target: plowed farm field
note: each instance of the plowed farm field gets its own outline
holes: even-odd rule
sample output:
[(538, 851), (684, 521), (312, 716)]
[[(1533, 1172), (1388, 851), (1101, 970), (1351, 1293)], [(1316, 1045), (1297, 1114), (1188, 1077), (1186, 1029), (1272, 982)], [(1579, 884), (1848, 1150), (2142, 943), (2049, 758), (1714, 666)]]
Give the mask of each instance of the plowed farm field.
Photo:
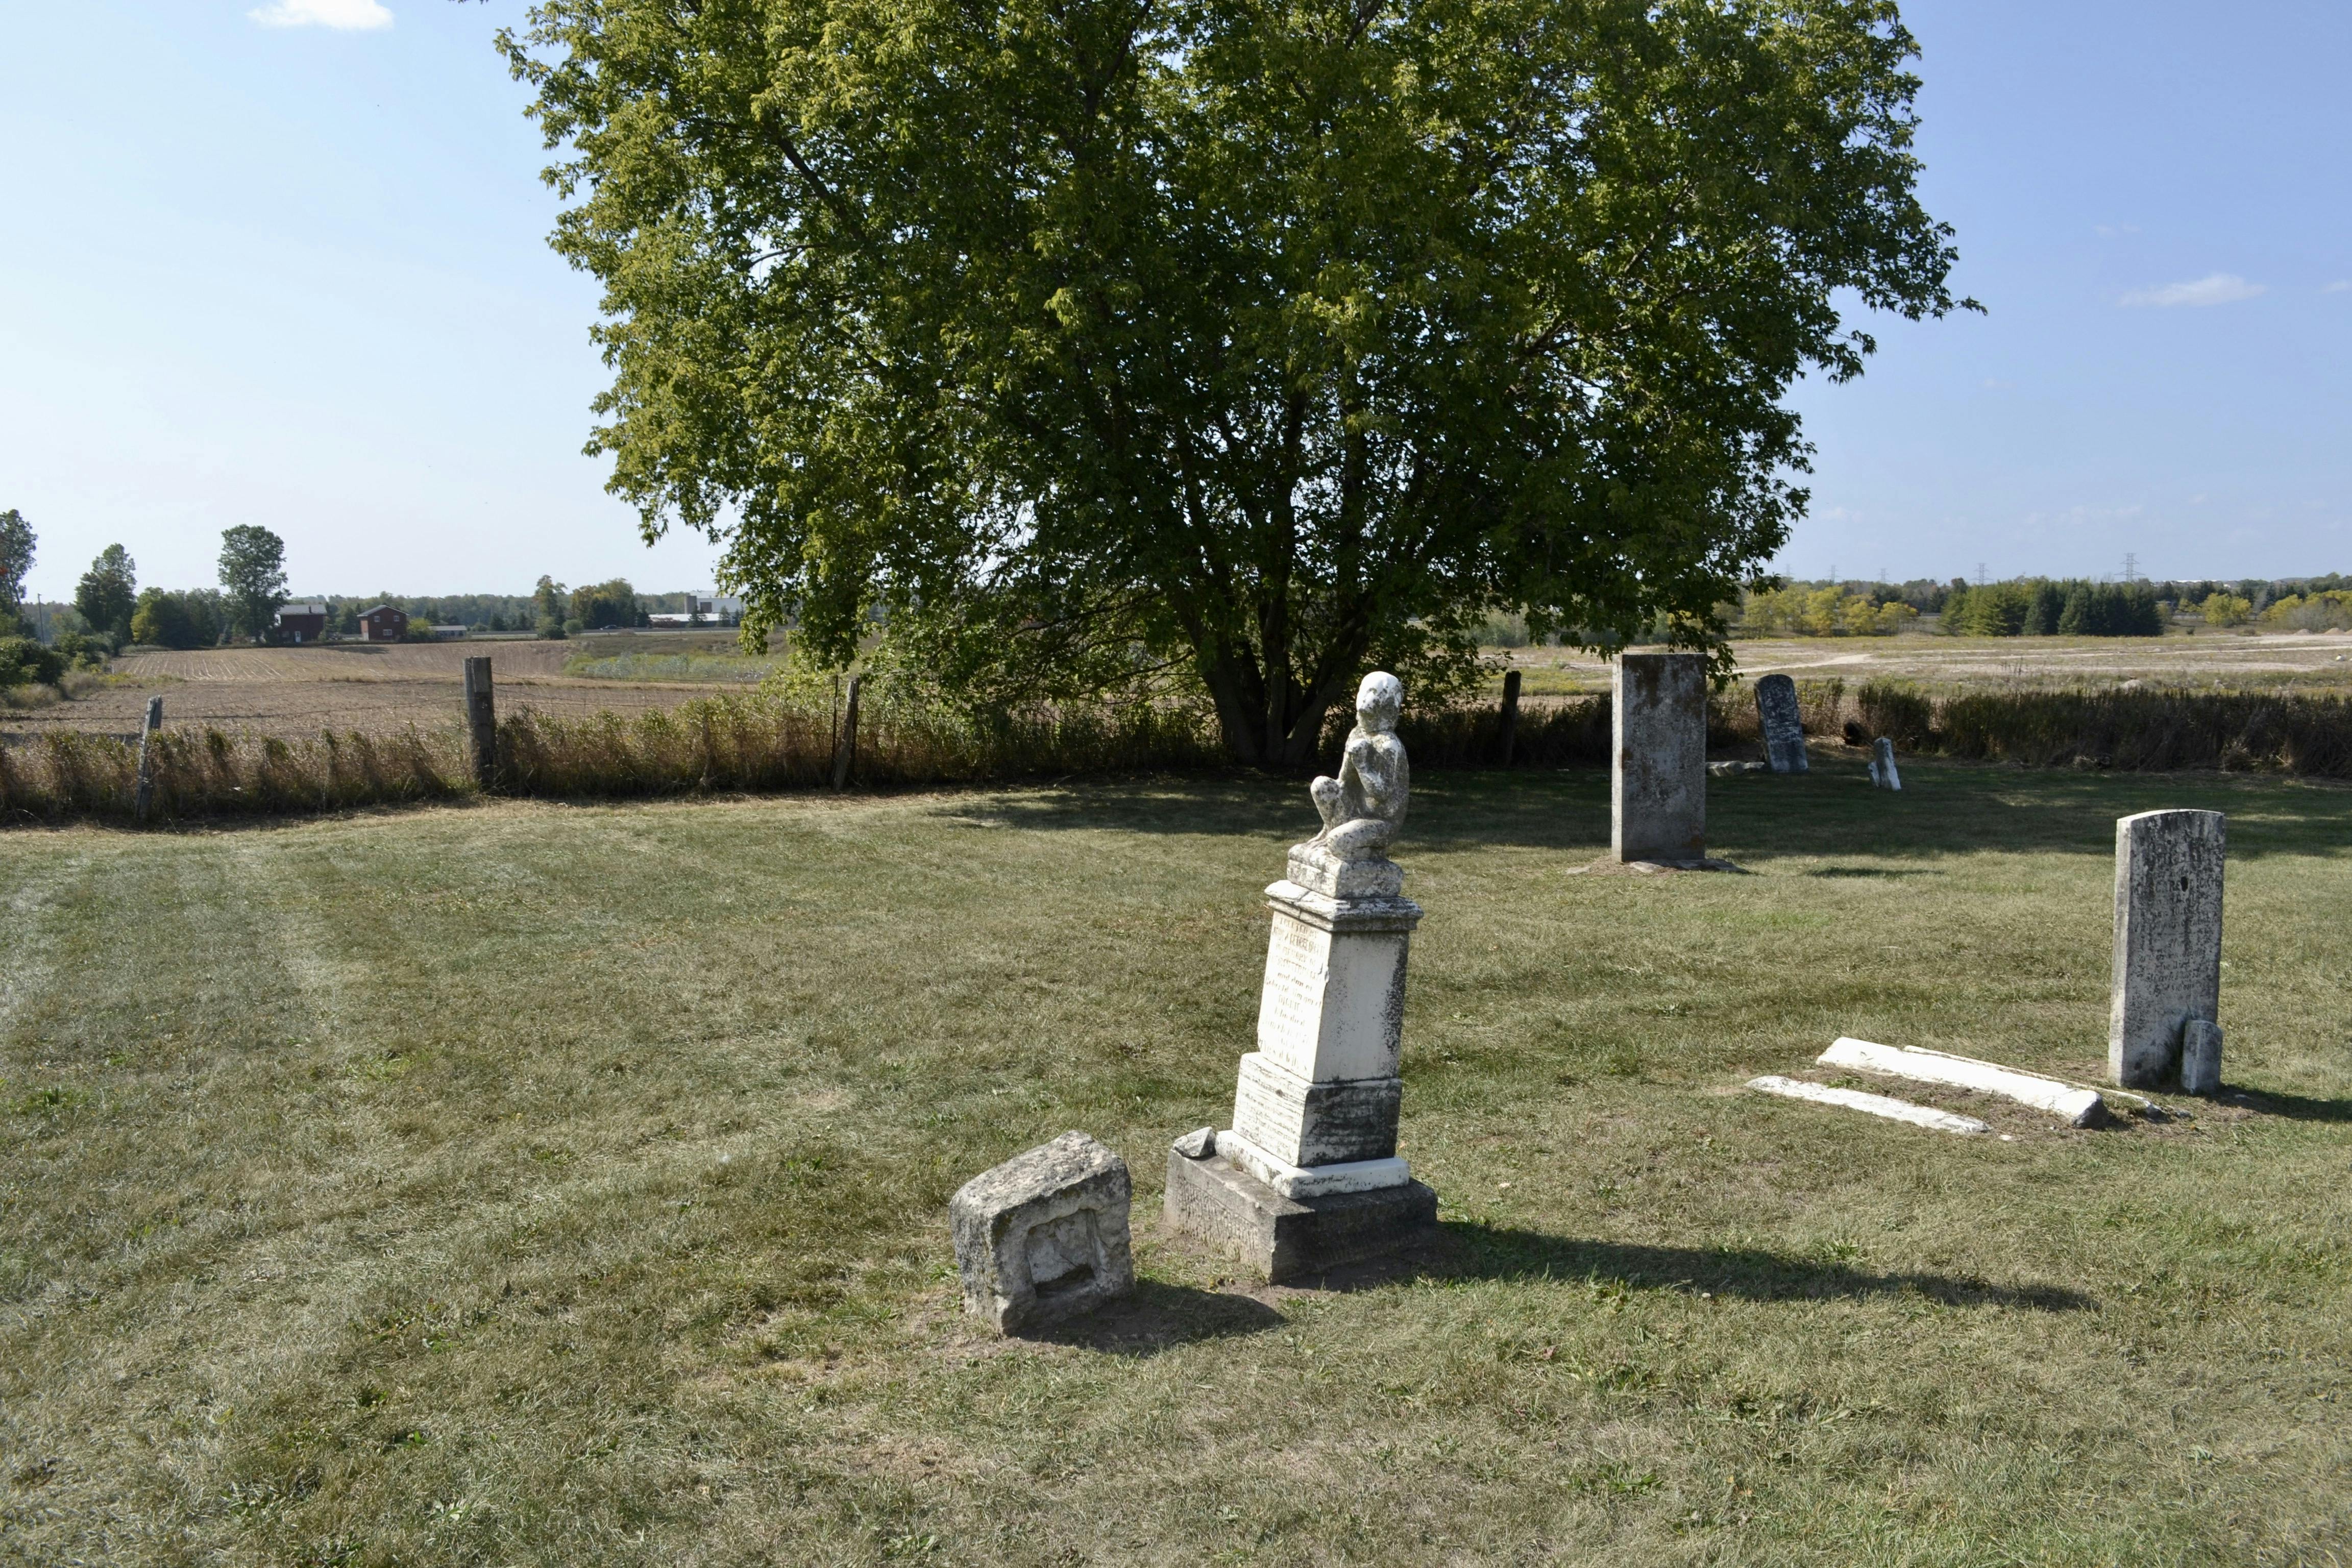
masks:
[(332, 644), (305, 648), (231, 647), (140, 653), (114, 661), (115, 683), (71, 700), (33, 710), (0, 710), (0, 737), (16, 743), (58, 728), (124, 736), (138, 731), (149, 697), (163, 696), (166, 724), (293, 738), (327, 730), (379, 733), (453, 724), (461, 719), (463, 660), (471, 655), (490, 657), (501, 712), (529, 707), (556, 717), (580, 718), (605, 710), (627, 714), (670, 706), (721, 688), (709, 682), (582, 679), (563, 674), (567, 658), (693, 643), (719, 651), (734, 646), (731, 633), (560, 642), (519, 640), (390, 645)]

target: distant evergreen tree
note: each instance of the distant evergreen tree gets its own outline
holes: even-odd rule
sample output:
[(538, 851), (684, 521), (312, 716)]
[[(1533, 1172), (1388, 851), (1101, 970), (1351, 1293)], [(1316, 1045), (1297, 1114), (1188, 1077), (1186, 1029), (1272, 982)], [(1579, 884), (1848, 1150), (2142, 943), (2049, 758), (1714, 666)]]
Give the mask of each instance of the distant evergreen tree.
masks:
[(2086, 583), (2075, 583), (2067, 591), (2056, 628), (2059, 635), (2069, 636), (2097, 635), (2090, 628), (2093, 614), (2090, 588)]
[(2053, 635), (2057, 632), (2065, 604), (2065, 594), (2057, 583), (2042, 579), (2034, 584), (2021, 635), (2037, 637)]

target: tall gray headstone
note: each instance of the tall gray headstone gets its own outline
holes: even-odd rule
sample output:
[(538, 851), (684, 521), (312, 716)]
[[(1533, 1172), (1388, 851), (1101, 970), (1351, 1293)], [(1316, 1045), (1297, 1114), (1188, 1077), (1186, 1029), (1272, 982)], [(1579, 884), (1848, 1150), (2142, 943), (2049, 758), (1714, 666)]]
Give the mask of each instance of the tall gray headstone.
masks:
[(1339, 776), (1318, 778), (1309, 790), (1325, 826), (1316, 838), (1290, 849), (1286, 878), (1265, 889), (1273, 915), (1255, 1051), (1242, 1057), (1231, 1129), (1189, 1134), (1171, 1150), (1165, 1203), (1168, 1218), (1277, 1282), (1393, 1250), (1434, 1226), (1436, 1196), (1397, 1154), (1402, 1009), (1410, 938), (1423, 910), (1402, 894), (1402, 871), (1385, 853), (1402, 823), (1410, 788), (1406, 756), (1394, 732), (1402, 690), (1393, 677), (1377, 672), (1364, 680)]
[(1776, 773), (1807, 773), (1809, 766), (1797, 694), (1793, 679), (1785, 674), (1769, 674), (1758, 679), (1755, 692), (1768, 765)]
[[(2126, 1088), (2168, 1088), (2180, 1074), (2184, 1032), (2191, 1021), (2218, 1024), (2225, 837), (2225, 816), (2204, 810), (2167, 810), (2138, 814), (2117, 820), (2109, 1070), (2117, 1084)], [(2200, 1076), (2219, 1077), (2219, 1038), (2210, 1042), (2210, 1068), (2200, 1060)]]
[(1615, 664), (1612, 691), (1612, 857), (1618, 861), (1687, 862), (1705, 858), (1706, 658), (1699, 653), (1628, 652), (1620, 655)]

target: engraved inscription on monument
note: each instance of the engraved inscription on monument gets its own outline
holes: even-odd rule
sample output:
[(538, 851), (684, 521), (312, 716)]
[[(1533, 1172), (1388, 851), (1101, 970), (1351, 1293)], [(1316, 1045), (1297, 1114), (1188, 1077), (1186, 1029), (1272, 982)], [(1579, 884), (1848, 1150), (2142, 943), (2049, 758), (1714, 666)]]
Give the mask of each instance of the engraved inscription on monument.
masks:
[(1292, 917), (1276, 910), (1274, 917), (1262, 995), (1258, 1036), (1260, 1047), (1288, 1060), (1312, 1064), (1320, 1030), (1328, 977), (1328, 938)]

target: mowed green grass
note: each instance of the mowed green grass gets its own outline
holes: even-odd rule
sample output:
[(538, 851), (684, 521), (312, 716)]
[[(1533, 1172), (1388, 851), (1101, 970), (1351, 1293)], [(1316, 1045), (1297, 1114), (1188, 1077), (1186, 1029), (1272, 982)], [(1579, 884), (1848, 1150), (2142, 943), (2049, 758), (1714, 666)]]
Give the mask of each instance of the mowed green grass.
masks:
[[(440, 809), (215, 832), (21, 831), (0, 836), (0, 1560), (46, 1563), (2320, 1563), (2352, 1557), (2352, 791), (2289, 783), (1909, 766), (1898, 797), (1826, 759), (1808, 778), (1719, 781), (1711, 841), (1751, 875), (1568, 876), (1606, 844), (1605, 775), (1424, 775), (1400, 858), (1428, 917), (1412, 948), (1402, 1150), (1443, 1196), (1445, 1245), (1413, 1269), (1326, 1290), (1252, 1289), (1159, 1224), (1168, 1142), (1228, 1114), (1237, 1057), (1250, 1047), (1266, 920), (1259, 892), (1312, 820), (1297, 786), (1206, 781), (898, 797)], [(2011, 1136), (1961, 1139), (1741, 1092), (1755, 1073), (1803, 1071), (1835, 1035), (1940, 1047), (2087, 1079), (2103, 1068), (2115, 816), (2162, 805), (2230, 812), (2225, 1074), (2248, 1100), (2095, 1133), (1930, 1089)], [(1043, 1342), (989, 1339), (958, 1314), (944, 1205), (971, 1173), (1070, 1127), (1101, 1136), (1133, 1164), (1141, 1287), (1131, 1307)]]

